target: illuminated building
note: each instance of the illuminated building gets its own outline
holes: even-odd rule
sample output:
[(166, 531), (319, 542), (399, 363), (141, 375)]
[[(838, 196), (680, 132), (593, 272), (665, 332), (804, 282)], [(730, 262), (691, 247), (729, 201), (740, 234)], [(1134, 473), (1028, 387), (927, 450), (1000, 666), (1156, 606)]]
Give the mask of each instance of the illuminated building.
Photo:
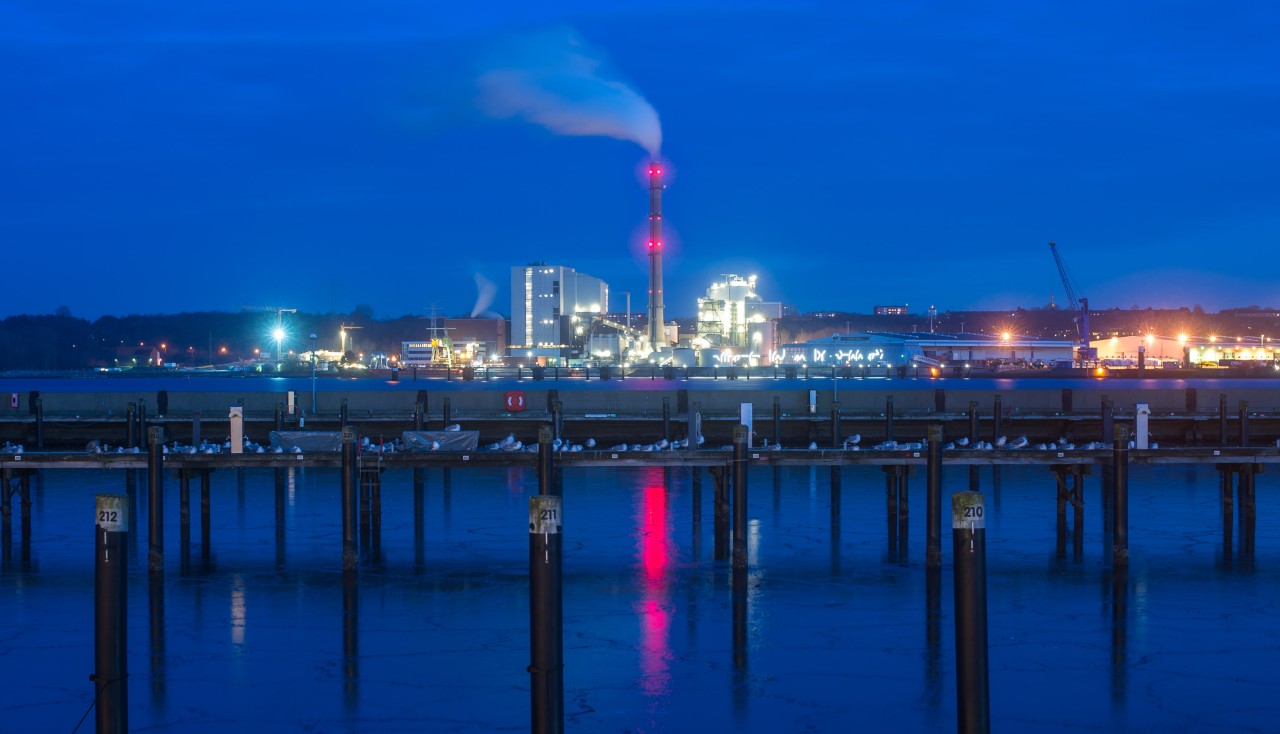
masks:
[(608, 311), (609, 286), (600, 279), (576, 271), (570, 267), (549, 265), (541, 262), (511, 268), (511, 330), (510, 337), (512, 356), (557, 362), (564, 356), (563, 351), (573, 340), (573, 318), (579, 314), (599, 314)]

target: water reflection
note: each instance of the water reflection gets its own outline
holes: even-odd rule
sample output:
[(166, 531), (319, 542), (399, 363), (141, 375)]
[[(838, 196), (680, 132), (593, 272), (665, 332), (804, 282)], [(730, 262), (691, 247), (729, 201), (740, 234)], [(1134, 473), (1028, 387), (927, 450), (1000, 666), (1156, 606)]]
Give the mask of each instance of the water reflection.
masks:
[(641, 588), (640, 599), (632, 605), (640, 623), (640, 689), (647, 695), (656, 696), (670, 693), (671, 678), (669, 668), (672, 656), (670, 644), (670, 627), (672, 612), (670, 598), (671, 572), (675, 550), (667, 509), (668, 495), (664, 486), (647, 482), (662, 479), (661, 468), (647, 471), (646, 485), (638, 496), (635, 516)]

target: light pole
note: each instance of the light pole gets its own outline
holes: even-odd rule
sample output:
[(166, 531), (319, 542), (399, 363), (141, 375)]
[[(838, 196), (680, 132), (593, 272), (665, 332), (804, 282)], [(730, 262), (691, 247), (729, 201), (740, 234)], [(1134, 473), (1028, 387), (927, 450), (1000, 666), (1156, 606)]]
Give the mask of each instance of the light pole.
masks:
[(316, 356), (317, 334), (313, 332), (310, 336), (312, 343), (311, 357), (312, 387), (312, 411), (313, 417), (316, 413)]

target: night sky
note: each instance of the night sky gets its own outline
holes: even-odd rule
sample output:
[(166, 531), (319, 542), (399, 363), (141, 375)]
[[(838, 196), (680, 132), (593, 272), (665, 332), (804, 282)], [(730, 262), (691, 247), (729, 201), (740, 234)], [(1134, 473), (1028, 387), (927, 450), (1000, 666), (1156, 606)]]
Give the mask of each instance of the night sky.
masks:
[(912, 311), (1033, 307), (1067, 300), (1046, 242), (1056, 240), (1080, 294), (1096, 308), (1280, 306), (1274, 282), (1280, 227), (1280, 8), (1269, 2), (932, 3), (648, 2), (473, 3), (399, 2), (60, 2), (12, 0), (0, 4), (0, 146), (0, 239), (6, 275), (0, 314), (51, 313), (62, 305), (81, 316), (283, 306), (313, 312), (346, 311), (368, 303), (378, 317), (485, 310), (477, 294), (497, 287), (490, 309), (509, 316), (509, 268), (535, 261), (570, 266), (608, 281), (619, 311), (626, 290), (640, 312), (646, 288), (647, 151), (661, 122), (662, 158), (670, 175), (665, 195), (667, 315), (692, 315), (695, 298), (723, 272), (759, 276), (760, 295), (810, 310), (870, 311), (877, 304), (909, 304)]

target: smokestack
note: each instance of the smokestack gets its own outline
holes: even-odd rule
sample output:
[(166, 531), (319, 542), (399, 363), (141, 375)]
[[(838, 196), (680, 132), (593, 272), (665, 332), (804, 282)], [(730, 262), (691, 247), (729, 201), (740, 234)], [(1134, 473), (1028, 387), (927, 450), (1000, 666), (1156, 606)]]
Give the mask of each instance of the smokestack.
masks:
[(662, 234), (661, 211), (662, 176), (661, 165), (655, 161), (649, 166), (650, 215), (650, 230), (648, 244), (649, 268), (648, 337), (652, 349), (656, 351), (665, 345), (665, 325), (663, 301), (662, 262)]

